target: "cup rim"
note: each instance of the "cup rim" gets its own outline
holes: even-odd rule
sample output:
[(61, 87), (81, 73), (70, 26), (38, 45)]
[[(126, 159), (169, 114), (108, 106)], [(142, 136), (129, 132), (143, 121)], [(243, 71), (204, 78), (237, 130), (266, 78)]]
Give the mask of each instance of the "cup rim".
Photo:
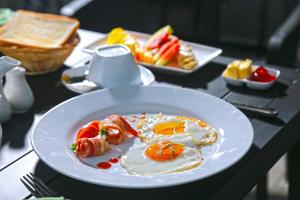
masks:
[[(121, 56), (125, 55), (129, 53), (131, 54), (131, 50), (125, 45), (121, 44), (115, 44), (111, 45), (107, 45), (96, 47), (94, 51), (98, 56), (103, 56), (99, 51), (99, 50), (111, 48), (120, 47), (124, 48), (127, 52), (125, 53), (120, 54), (119, 56)], [(106, 57), (113, 57), (116, 55), (106, 55)]]

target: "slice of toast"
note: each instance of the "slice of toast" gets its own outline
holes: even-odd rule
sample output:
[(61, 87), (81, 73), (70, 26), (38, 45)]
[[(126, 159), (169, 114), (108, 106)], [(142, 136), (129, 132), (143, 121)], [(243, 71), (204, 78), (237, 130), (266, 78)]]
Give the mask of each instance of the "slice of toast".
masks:
[(45, 14), (28, 11), (20, 10), (14, 14), (14, 16), (7, 24), (0, 28), (0, 43), (22, 46), (41, 48), (55, 48), (60, 47), (67, 42), (69, 38), (73, 36), (76, 31), (79, 27), (79, 21), (75, 19), (63, 16), (56, 15), (50, 14)]

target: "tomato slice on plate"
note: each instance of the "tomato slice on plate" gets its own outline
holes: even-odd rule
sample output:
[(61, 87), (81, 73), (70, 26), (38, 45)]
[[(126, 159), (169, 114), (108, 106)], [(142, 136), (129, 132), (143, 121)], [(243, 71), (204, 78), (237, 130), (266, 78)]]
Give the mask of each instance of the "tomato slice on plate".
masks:
[(94, 127), (99, 131), (100, 130), (100, 126), (101, 122), (97, 120), (91, 122), (87, 125), (90, 127)]
[(82, 138), (89, 138), (96, 137), (99, 133), (99, 126), (98, 122), (95, 121), (91, 123), (87, 125), (87, 126), (80, 129), (77, 134), (77, 139), (76, 139), (77, 141)]

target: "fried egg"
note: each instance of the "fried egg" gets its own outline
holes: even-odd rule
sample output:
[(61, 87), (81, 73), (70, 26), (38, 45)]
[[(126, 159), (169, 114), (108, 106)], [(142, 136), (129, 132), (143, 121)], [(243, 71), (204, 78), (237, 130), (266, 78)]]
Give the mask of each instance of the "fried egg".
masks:
[(201, 146), (210, 145), (214, 143), (215, 143), (218, 137), (217, 131), (213, 128), (209, 126), (203, 126), (205, 127), (200, 126), (196, 123), (191, 121), (186, 121), (186, 126), (185, 133), (193, 137), (193, 143), (196, 145), (203, 145)]
[(202, 156), (200, 152), (197, 148), (194, 148), (194, 144), (192, 142), (192, 137), (186, 137), (182, 135), (178, 135), (174, 136), (168, 136), (161, 140), (163, 138), (155, 138), (144, 143), (137, 145), (132, 146), (121, 158), (120, 162), (121, 166), (125, 168), (129, 174), (146, 176), (149, 175), (162, 174), (175, 172), (182, 171), (194, 168), (200, 165), (202, 161)]
[(151, 139), (159, 137), (159, 138), (174, 135), (178, 135), (193, 136), (193, 142), (197, 145), (209, 145), (214, 143), (217, 139), (217, 134), (216, 130), (209, 126), (204, 122), (200, 120), (193, 118), (181, 116), (170, 116), (159, 114), (151, 118), (146, 119), (142, 121), (138, 126), (140, 132), (140, 136), (143, 141), (151, 140)]

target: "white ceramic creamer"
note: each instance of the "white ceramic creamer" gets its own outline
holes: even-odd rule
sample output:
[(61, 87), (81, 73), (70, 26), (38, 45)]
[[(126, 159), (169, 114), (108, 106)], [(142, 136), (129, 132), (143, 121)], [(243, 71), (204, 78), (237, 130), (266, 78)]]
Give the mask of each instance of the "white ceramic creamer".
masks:
[(11, 107), (5, 96), (3, 92), (3, 87), (2, 80), (4, 76), (8, 71), (21, 64), (21, 62), (12, 58), (7, 56), (4, 56), (0, 58), (0, 122), (5, 122), (10, 118), (11, 114)]

